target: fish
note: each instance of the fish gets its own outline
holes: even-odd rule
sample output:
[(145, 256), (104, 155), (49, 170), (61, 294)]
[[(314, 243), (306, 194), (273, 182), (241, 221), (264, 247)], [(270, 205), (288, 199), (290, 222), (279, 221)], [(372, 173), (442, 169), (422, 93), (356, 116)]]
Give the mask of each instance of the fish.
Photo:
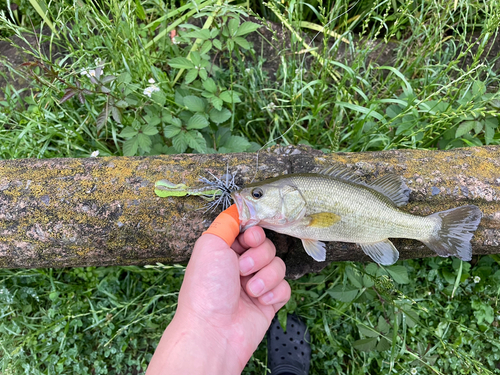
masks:
[(241, 189), (231, 193), (238, 210), (241, 232), (255, 225), (301, 239), (305, 252), (318, 262), (325, 261), (326, 255), (325, 241), (334, 241), (356, 243), (375, 262), (382, 265), (393, 265), (399, 258), (399, 252), (388, 238), (405, 238), (419, 240), (442, 257), (454, 256), (468, 262), (472, 257), (472, 247), (470, 242), (482, 218), (482, 211), (476, 205), (466, 205), (425, 216), (419, 216), (404, 211), (398, 208), (407, 204), (410, 191), (400, 176), (393, 174), (386, 174), (368, 183), (363, 181), (351, 170), (341, 166), (328, 168), (316, 173), (302, 173), (285, 175), (250, 184)]

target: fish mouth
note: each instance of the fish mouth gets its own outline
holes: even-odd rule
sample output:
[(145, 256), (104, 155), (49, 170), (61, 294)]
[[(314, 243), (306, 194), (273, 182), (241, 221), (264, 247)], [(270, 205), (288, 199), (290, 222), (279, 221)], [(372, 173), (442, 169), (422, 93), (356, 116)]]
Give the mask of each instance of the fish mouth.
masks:
[(257, 219), (256, 211), (254, 205), (250, 202), (246, 201), (237, 191), (232, 193), (233, 200), (234, 200), (238, 210), (240, 222), (240, 231), (243, 232), (247, 229), (258, 224), (260, 220)]

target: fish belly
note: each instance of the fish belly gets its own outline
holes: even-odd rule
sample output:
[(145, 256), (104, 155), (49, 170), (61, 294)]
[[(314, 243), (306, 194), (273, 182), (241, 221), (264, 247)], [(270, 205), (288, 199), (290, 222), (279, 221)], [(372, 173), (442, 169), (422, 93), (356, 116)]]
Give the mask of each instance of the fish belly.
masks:
[[(282, 228), (268, 228), (278, 232), (296, 237), (326, 241), (336, 241), (360, 243), (367, 243), (378, 242), (388, 238), (408, 238), (422, 240), (429, 238), (435, 230), (436, 222), (435, 218), (417, 216), (406, 213), (395, 207), (389, 199), (378, 192), (365, 186), (338, 180), (332, 178), (328, 178), (323, 181), (310, 182), (302, 181), (296, 182), (307, 203), (305, 219)], [(307, 216), (323, 212), (329, 212), (340, 216), (340, 220), (328, 228), (320, 228), (304, 225), (307, 221)]]

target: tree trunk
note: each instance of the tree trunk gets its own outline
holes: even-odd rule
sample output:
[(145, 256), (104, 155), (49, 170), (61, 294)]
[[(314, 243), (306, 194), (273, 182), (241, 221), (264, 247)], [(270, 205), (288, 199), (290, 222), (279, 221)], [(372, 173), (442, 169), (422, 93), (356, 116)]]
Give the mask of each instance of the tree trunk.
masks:
[[(29, 159), (0, 161), (0, 268), (122, 265), (186, 262), (196, 240), (218, 213), (204, 213), (202, 208), (205, 202), (197, 197), (158, 198), (154, 192), (155, 181), (165, 178), (173, 182), (195, 186), (199, 177), (210, 177), (209, 172), (220, 177), (227, 169), (236, 175), (236, 182), (240, 185), (287, 173), (309, 172), (316, 168), (340, 163), (346, 165), (368, 181), (387, 173), (400, 174), (411, 190), (410, 201), (402, 210), (423, 215), (467, 204), (479, 205), (484, 217), (472, 241), (474, 254), (500, 253), (500, 146), (440, 151), (402, 150), (378, 152), (325, 154), (305, 147), (273, 148), (258, 155), (249, 153), (207, 155), (193, 154), (140, 157), (114, 157), (79, 159)], [(369, 261), (368, 257), (354, 244), (331, 242), (327, 244), (327, 261), (318, 263), (306, 255), (299, 240), (271, 232), (267, 233), (277, 246), (277, 252), (287, 263), (289, 277), (295, 278), (308, 272), (317, 272), (332, 261)], [(411, 240), (393, 240), (403, 259), (436, 255), (419, 242)]]

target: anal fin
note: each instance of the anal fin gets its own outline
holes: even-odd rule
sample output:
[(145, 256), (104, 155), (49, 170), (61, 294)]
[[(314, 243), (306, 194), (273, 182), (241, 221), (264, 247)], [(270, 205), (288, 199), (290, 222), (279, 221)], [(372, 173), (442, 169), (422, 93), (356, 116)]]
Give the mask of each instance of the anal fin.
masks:
[(315, 260), (319, 262), (325, 261), (326, 257), (326, 252), (325, 245), (323, 242), (311, 239), (302, 239), (302, 242), (305, 250), (308, 255), (309, 255)]
[(394, 264), (399, 258), (399, 253), (390, 240), (386, 239), (380, 242), (370, 243), (363, 243), (359, 244), (363, 251), (369, 256), (377, 263), (387, 266)]

